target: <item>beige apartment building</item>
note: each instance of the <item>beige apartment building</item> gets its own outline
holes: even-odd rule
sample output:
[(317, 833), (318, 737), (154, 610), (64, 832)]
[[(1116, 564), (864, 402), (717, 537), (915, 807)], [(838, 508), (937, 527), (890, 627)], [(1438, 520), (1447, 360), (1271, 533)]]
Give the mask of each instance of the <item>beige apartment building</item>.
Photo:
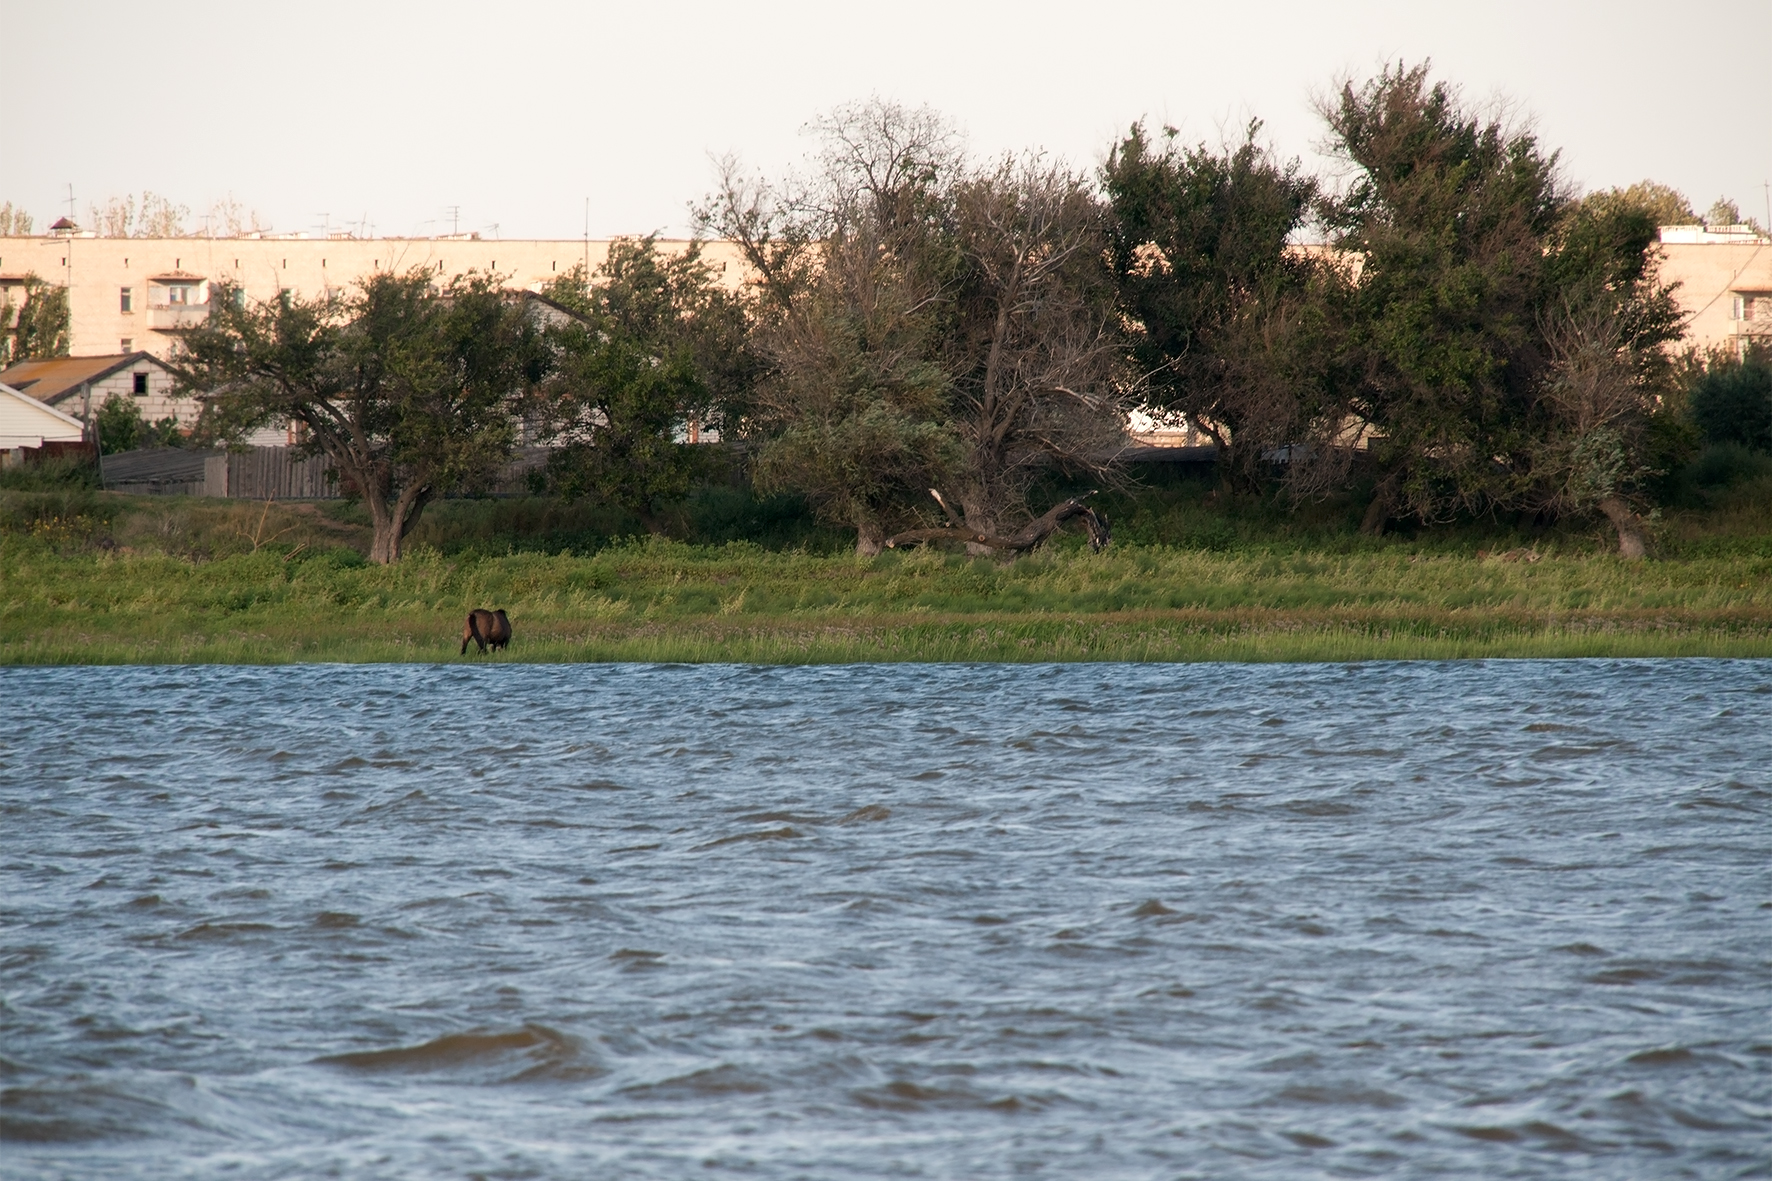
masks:
[[(45, 237), (0, 237), (0, 287), (16, 308), (23, 304), (25, 279), (31, 275), (69, 289), (71, 352), (76, 357), (146, 352), (162, 358), (169, 355), (179, 330), (200, 323), (206, 315), (211, 286), (225, 281), (242, 289), (252, 300), (271, 300), (286, 290), (306, 299), (346, 288), (379, 271), (403, 272), (422, 266), (444, 280), (470, 272), (499, 273), (510, 288), (535, 291), (580, 264), (593, 271), (607, 256), (609, 241), (561, 240), (489, 240), (470, 235), (440, 238), (107, 238), (74, 234)], [(707, 258), (739, 283), (742, 267), (740, 252), (728, 243), (716, 242), (704, 246)], [(682, 251), (687, 242), (660, 240), (662, 249)]]
[[(242, 288), (250, 299), (269, 300), (287, 290), (305, 298), (346, 289), (372, 273), (426, 268), (444, 279), (473, 271), (499, 273), (511, 288), (534, 291), (580, 264), (593, 271), (605, 259), (610, 242), (577, 240), (488, 240), (469, 235), (434, 238), (272, 237), (152, 239), (72, 235), (0, 238), (0, 287), (17, 308), (22, 302), (27, 275), (70, 288), (71, 352), (76, 357), (118, 356), (138, 352), (167, 357), (179, 331), (205, 318), (212, 285), (225, 281)], [(1678, 284), (1677, 296), (1690, 317), (1688, 340), (1701, 347), (1772, 336), (1772, 241), (1744, 226), (1670, 226), (1662, 229), (1662, 277)], [(737, 285), (746, 271), (742, 255), (732, 243), (710, 242), (705, 255)], [(660, 242), (667, 249), (683, 250), (686, 242)]]
[(1732, 343), (1743, 350), (1750, 340), (1772, 341), (1772, 239), (1746, 226), (1691, 226), (1661, 227), (1662, 280), (1677, 283), (1676, 295), (1688, 316), (1687, 341), (1702, 348)]

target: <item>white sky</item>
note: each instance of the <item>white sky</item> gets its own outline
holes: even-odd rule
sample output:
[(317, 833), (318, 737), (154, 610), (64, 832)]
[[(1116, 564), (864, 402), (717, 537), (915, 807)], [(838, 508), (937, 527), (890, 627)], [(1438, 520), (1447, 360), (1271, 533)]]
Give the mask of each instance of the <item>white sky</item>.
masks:
[(0, 0), (0, 37), (8, 70), (0, 84), (0, 198), (25, 206), (43, 227), (62, 213), (71, 181), (79, 220), (107, 196), (152, 189), (200, 213), (228, 193), (285, 232), (362, 221), (380, 235), (448, 233), (453, 205), (461, 228), (506, 237), (573, 237), (594, 235), (687, 229), (687, 205), (711, 187), (710, 155), (736, 150), (748, 163), (779, 173), (810, 147), (799, 128), (818, 111), (872, 94), (944, 110), (982, 153), (1037, 146), (1092, 167), (1116, 135), (1141, 115), (1211, 141), (1258, 115), (1281, 151), (1311, 158), (1322, 133), (1310, 102), (1342, 74), (1371, 75), (1385, 60), (1425, 58), (1474, 100), (1504, 97), (1533, 118), (1544, 142), (1562, 149), (1567, 176), (1586, 189), (1653, 178), (1683, 190), (1701, 212), (1720, 194), (1765, 221), (1772, 143), (1763, 97), (1772, 57), (1772, 0), (1690, 17), (1664, 3), (1483, 0), (1467, 3), (1277, 0), (1271, 4), (918, 0), (850, 4), (755, 0), (750, 3), (392, 0), (183, 0), (153, 5), (117, 0)]

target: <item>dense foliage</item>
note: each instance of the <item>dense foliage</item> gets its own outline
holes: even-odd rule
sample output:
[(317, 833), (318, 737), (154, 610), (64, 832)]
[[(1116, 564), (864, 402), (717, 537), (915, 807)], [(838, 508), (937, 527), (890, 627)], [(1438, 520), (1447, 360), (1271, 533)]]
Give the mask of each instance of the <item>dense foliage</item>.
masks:
[(742, 418), (754, 371), (744, 309), (736, 296), (721, 286), (717, 270), (703, 259), (699, 243), (674, 256), (660, 252), (652, 238), (616, 241), (594, 276), (577, 269), (546, 287), (544, 295), (569, 315), (554, 317), (547, 331), (551, 367), (537, 403), (537, 438), (554, 444), (540, 486), (570, 497), (593, 495), (636, 514), (653, 533), (663, 529), (651, 506), (658, 500), (683, 496), (696, 472), (692, 454), (680, 444), (689, 433), (716, 432)]
[(350, 294), (252, 303), (221, 284), (212, 294), (209, 322), (184, 336), (172, 364), (182, 390), (208, 392), (200, 432), (211, 437), (236, 438), (255, 427), (284, 421), (299, 425), (307, 451), (328, 456), (348, 491), (362, 498), (375, 522), (371, 559), (383, 563), (399, 559), (402, 541), (429, 502), (444, 494), (483, 485), (512, 457), (517, 427), (548, 364), (540, 332), (524, 307), (508, 298), (494, 276), (468, 275), (438, 289), (429, 273), (417, 270), (404, 274), (378, 273)]
[[(1215, 442), (1221, 494), (1279, 505), (1352, 504), (1368, 535), (1478, 519), (1609, 524), (1625, 557), (1644, 554), (1655, 506), (1698, 495), (1712, 471), (1749, 473), (1772, 446), (1772, 368), (1763, 352), (1676, 357), (1682, 315), (1656, 268), (1657, 225), (1696, 220), (1684, 196), (1652, 181), (1578, 197), (1531, 130), (1473, 106), (1425, 66), (1396, 65), (1342, 85), (1320, 104), (1331, 150), (1345, 167), (1332, 184), (1263, 145), (1259, 121), (1217, 147), (1134, 123), (1092, 178), (1038, 152), (977, 159), (941, 115), (875, 100), (839, 108), (812, 124), (820, 145), (805, 175), (772, 183), (728, 160), (698, 222), (742, 251), (750, 273), (742, 282), (709, 263), (700, 241), (677, 251), (648, 238), (617, 241), (596, 272), (572, 271), (535, 297), (501, 290), (496, 276), (378, 275), (349, 296), (248, 305), (218, 285), (208, 326), (188, 334), (177, 363), (185, 389), (210, 391), (204, 434), (234, 440), (255, 425), (290, 419), (371, 511), (376, 561), (393, 561), (428, 501), (484, 487), (522, 443), (549, 447), (535, 490), (605, 505), (654, 534), (672, 532), (674, 507), (737, 472), (762, 494), (809, 506), (825, 527), (852, 531), (857, 552), (877, 555), (888, 542), (946, 537), (985, 547), (1089, 490), (1124, 491), (1127, 419), (1134, 410), (1190, 426)], [(107, 404), (100, 419), (107, 450), (137, 442), (154, 428)], [(53, 348), (53, 323), (21, 320), (16, 341)], [(720, 461), (683, 444), (707, 431), (730, 443)]]

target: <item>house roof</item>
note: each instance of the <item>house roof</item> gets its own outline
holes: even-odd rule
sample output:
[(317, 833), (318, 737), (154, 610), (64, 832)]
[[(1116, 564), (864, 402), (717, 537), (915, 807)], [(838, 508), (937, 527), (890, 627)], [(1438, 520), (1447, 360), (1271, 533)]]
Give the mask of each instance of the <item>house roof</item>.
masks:
[(146, 362), (163, 371), (166, 367), (150, 353), (138, 351), (129, 353), (99, 356), (50, 358), (20, 361), (0, 372), (0, 381), (42, 403), (53, 404), (77, 392), (84, 383), (98, 381), (119, 371)]
[(0, 382), (0, 448), (41, 447), (45, 441), (72, 442), (84, 439), (84, 430), (80, 421), (61, 411), (44, 404), (6, 384)]

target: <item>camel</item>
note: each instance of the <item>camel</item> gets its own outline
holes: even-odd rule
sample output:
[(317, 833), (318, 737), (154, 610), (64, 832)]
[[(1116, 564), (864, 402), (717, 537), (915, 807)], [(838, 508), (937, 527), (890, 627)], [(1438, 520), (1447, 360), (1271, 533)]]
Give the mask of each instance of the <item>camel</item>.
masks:
[(477, 609), (469, 612), (464, 628), (460, 653), (465, 655), (470, 640), (478, 645), (479, 652), (485, 653), (489, 646), (494, 650), (503, 650), (508, 646), (512, 632), (511, 625), (503, 608), (492, 611)]

